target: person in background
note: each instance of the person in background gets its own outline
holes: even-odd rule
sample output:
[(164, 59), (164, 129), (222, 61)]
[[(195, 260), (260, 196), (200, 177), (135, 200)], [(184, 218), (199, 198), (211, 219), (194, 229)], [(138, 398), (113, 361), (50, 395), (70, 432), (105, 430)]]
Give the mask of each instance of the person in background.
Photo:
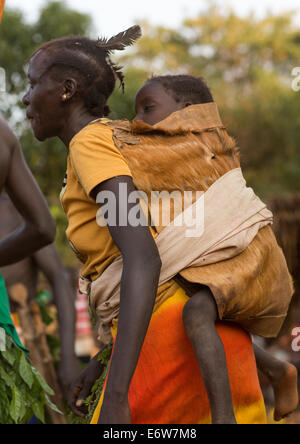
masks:
[[(0, 192), (4, 187), (13, 203), (23, 218), (23, 224), (0, 241), (0, 267), (12, 264), (20, 260), (53, 242), (55, 237), (55, 225), (50, 213), (47, 203), (29, 169), (25, 161), (18, 141), (2, 117), (0, 117)], [(21, 343), (9, 312), (8, 298), (3, 277), (0, 271), (0, 326), (1, 340), (0, 365), (7, 365), (1, 352), (6, 350), (7, 344), (11, 344), (10, 352), (16, 362), (24, 352), (28, 353)], [(40, 389), (35, 401), (41, 410), (48, 404), (41, 382), (36, 380), (36, 372), (28, 366), (28, 373), (35, 382), (35, 390)], [(22, 411), (25, 415), (23, 419), (26, 423), (28, 407), (29, 389), (25, 382), (20, 382), (22, 386), (24, 403)], [(4, 412), (0, 413), (0, 422), (5, 423), (4, 415), (8, 415)], [(7, 386), (7, 396), (9, 396), (9, 389), (12, 393), (13, 388)], [(4, 217), (1, 213), (0, 220)]]
[[(60, 257), (54, 245), (52, 244), (38, 251), (32, 255), (15, 264), (3, 267), (2, 272), (8, 291), (8, 295), (10, 295), (10, 288), (17, 284), (23, 284), (27, 290), (29, 301), (34, 300), (37, 294), (37, 288), (39, 271), (43, 272), (50, 284), (52, 292), (54, 303), (57, 309), (60, 341), (60, 359), (58, 375), (66, 397), (69, 386), (80, 372), (80, 366), (74, 352), (76, 314), (75, 309), (75, 298), (68, 274), (63, 265)], [(22, 225), (22, 218), (7, 195), (3, 194), (0, 197), (0, 212), (2, 216), (0, 220), (0, 239), (4, 238), (17, 228)], [(10, 304), (12, 313), (16, 311), (15, 303), (11, 300)]]

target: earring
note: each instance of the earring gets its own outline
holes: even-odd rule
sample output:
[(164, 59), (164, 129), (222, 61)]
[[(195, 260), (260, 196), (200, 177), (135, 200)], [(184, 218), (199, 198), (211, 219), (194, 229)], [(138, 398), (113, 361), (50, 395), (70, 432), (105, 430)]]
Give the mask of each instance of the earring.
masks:
[(67, 93), (63, 94), (62, 98), (65, 102), (67, 99), (67, 94), (65, 94)]

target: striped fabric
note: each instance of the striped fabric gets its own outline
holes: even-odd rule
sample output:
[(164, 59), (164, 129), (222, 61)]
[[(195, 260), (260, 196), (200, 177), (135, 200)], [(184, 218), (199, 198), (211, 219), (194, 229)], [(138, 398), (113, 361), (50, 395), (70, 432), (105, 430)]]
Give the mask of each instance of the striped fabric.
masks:
[(76, 336), (85, 336), (92, 335), (92, 331), (91, 324), (88, 307), (88, 299), (86, 294), (83, 294), (79, 291), (78, 290), (75, 304), (77, 316), (76, 325)]

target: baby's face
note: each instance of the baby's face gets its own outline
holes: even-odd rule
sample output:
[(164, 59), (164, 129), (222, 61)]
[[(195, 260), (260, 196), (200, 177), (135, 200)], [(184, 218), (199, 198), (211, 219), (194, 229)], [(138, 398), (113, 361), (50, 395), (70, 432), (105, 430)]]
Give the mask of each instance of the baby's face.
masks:
[(136, 96), (135, 103), (136, 116), (134, 120), (140, 120), (151, 125), (154, 125), (163, 120), (171, 114), (184, 107), (182, 103), (178, 103), (164, 88), (159, 82), (152, 81), (150, 80), (139, 90)]

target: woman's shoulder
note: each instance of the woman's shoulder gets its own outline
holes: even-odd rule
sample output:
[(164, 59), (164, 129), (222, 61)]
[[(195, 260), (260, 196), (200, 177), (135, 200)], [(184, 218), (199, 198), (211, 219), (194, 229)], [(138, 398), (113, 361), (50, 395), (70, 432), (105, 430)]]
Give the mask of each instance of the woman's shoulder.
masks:
[(110, 121), (107, 119), (99, 119), (92, 122), (81, 130), (72, 140), (70, 144), (69, 157), (69, 161), (87, 195), (89, 195), (91, 190), (96, 186), (106, 180), (116, 176), (125, 175), (132, 176), (128, 165), (115, 143), (115, 138), (113, 135), (113, 130), (106, 124)]
[(78, 132), (73, 138), (70, 143), (70, 147), (82, 142), (91, 141), (97, 143), (102, 140), (108, 142), (106, 141), (112, 142), (113, 132), (109, 125), (110, 120), (101, 118), (94, 121), (90, 123)]

